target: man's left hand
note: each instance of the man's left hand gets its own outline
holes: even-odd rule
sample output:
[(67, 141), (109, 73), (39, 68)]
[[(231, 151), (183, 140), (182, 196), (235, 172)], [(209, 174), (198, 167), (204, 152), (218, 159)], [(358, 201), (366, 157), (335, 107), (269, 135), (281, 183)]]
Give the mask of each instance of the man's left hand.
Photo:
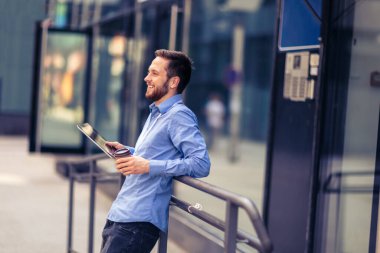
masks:
[(149, 160), (143, 158), (138, 156), (127, 156), (129, 157), (125, 157), (117, 159), (115, 163), (116, 165), (116, 169), (124, 175), (126, 176), (132, 174), (142, 174), (149, 173)]

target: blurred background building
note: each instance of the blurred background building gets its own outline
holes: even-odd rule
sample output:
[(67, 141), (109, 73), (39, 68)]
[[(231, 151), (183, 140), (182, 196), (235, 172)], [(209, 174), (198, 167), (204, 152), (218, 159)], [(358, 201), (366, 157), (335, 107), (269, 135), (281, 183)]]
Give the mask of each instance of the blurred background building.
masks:
[[(163, 48), (182, 50), (192, 57), (195, 67), (190, 84), (184, 95), (186, 104), (196, 113), (203, 133), (208, 138), (211, 134), (207, 122), (207, 103), (210, 97), (217, 96), (223, 107), (223, 123), (210, 151), (212, 162), (212, 173), (205, 181), (252, 198), (261, 211), (274, 244), (274, 252), (337, 252), (354, 253), (379, 251), (378, 238), (380, 149), (379, 119), (380, 105), (380, 2), (376, 0), (140, 0), (0, 0), (0, 135), (28, 135), (30, 152), (45, 152), (70, 155), (97, 153), (97, 149), (85, 140), (76, 127), (78, 123), (89, 122), (107, 139), (133, 145), (148, 115), (148, 102), (144, 97), (146, 86), (143, 79), (156, 49)], [(192, 238), (217, 245), (221, 235), (192, 219), (175, 214), (171, 214), (172, 229), (179, 232), (188, 227), (189, 242), (181, 241), (184, 249), (191, 253)], [(176, 186), (176, 194), (192, 202), (208, 203), (203, 207), (224, 218), (223, 204), (181, 186)], [(249, 230), (244, 214), (239, 214), (239, 226)], [(182, 240), (173, 233), (173, 240)]]

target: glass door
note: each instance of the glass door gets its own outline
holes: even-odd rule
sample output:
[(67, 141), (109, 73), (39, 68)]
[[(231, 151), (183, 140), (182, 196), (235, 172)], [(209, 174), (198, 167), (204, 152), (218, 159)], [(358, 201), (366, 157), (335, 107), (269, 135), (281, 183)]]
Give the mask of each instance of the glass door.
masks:
[(335, 252), (340, 253), (375, 252), (374, 239), (377, 230), (378, 204), (379, 191), (378, 185), (374, 185), (378, 155), (378, 146), (380, 94), (379, 77), (380, 63), (380, 18), (376, 10), (380, 10), (380, 2), (371, 0), (357, 1), (342, 0), (331, 4), (331, 25), (329, 29), (329, 44), (327, 50), (327, 73), (326, 94), (327, 108), (325, 120), (325, 133), (323, 143), (321, 161), (321, 190), (319, 196), (319, 209), (317, 215), (317, 237), (315, 241), (316, 252)]

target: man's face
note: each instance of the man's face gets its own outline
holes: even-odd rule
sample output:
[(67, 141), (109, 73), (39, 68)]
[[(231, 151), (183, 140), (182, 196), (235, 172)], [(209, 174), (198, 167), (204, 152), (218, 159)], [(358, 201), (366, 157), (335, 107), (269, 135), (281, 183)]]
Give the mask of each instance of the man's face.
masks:
[(167, 76), (167, 68), (169, 60), (160, 57), (156, 57), (152, 62), (148, 69), (148, 73), (144, 80), (147, 85), (147, 89), (145, 95), (146, 98), (152, 100), (156, 102), (161, 102), (166, 99), (165, 95), (167, 95), (169, 90), (169, 79)]

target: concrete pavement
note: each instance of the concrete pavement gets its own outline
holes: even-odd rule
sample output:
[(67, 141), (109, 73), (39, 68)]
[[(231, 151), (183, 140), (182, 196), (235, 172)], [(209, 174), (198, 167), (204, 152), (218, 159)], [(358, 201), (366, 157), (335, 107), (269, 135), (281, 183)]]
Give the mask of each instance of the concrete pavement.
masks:
[[(45, 154), (30, 154), (27, 150), (28, 146), (27, 137), (0, 136), (0, 229), (0, 252), (11, 253), (60, 253), (67, 252), (67, 235), (68, 191), (69, 187), (68, 180), (60, 176), (55, 170), (55, 156)], [(75, 187), (75, 202), (73, 243), (75, 251), (82, 252), (87, 252), (88, 228), (88, 212), (89, 190), (88, 184), (76, 183)], [(94, 252), (99, 252), (101, 240), (101, 233), (108, 210), (111, 204), (112, 200), (103, 193), (98, 191), (96, 197), (95, 232)], [(168, 252), (179, 253), (185, 252), (172, 242), (168, 242)]]

